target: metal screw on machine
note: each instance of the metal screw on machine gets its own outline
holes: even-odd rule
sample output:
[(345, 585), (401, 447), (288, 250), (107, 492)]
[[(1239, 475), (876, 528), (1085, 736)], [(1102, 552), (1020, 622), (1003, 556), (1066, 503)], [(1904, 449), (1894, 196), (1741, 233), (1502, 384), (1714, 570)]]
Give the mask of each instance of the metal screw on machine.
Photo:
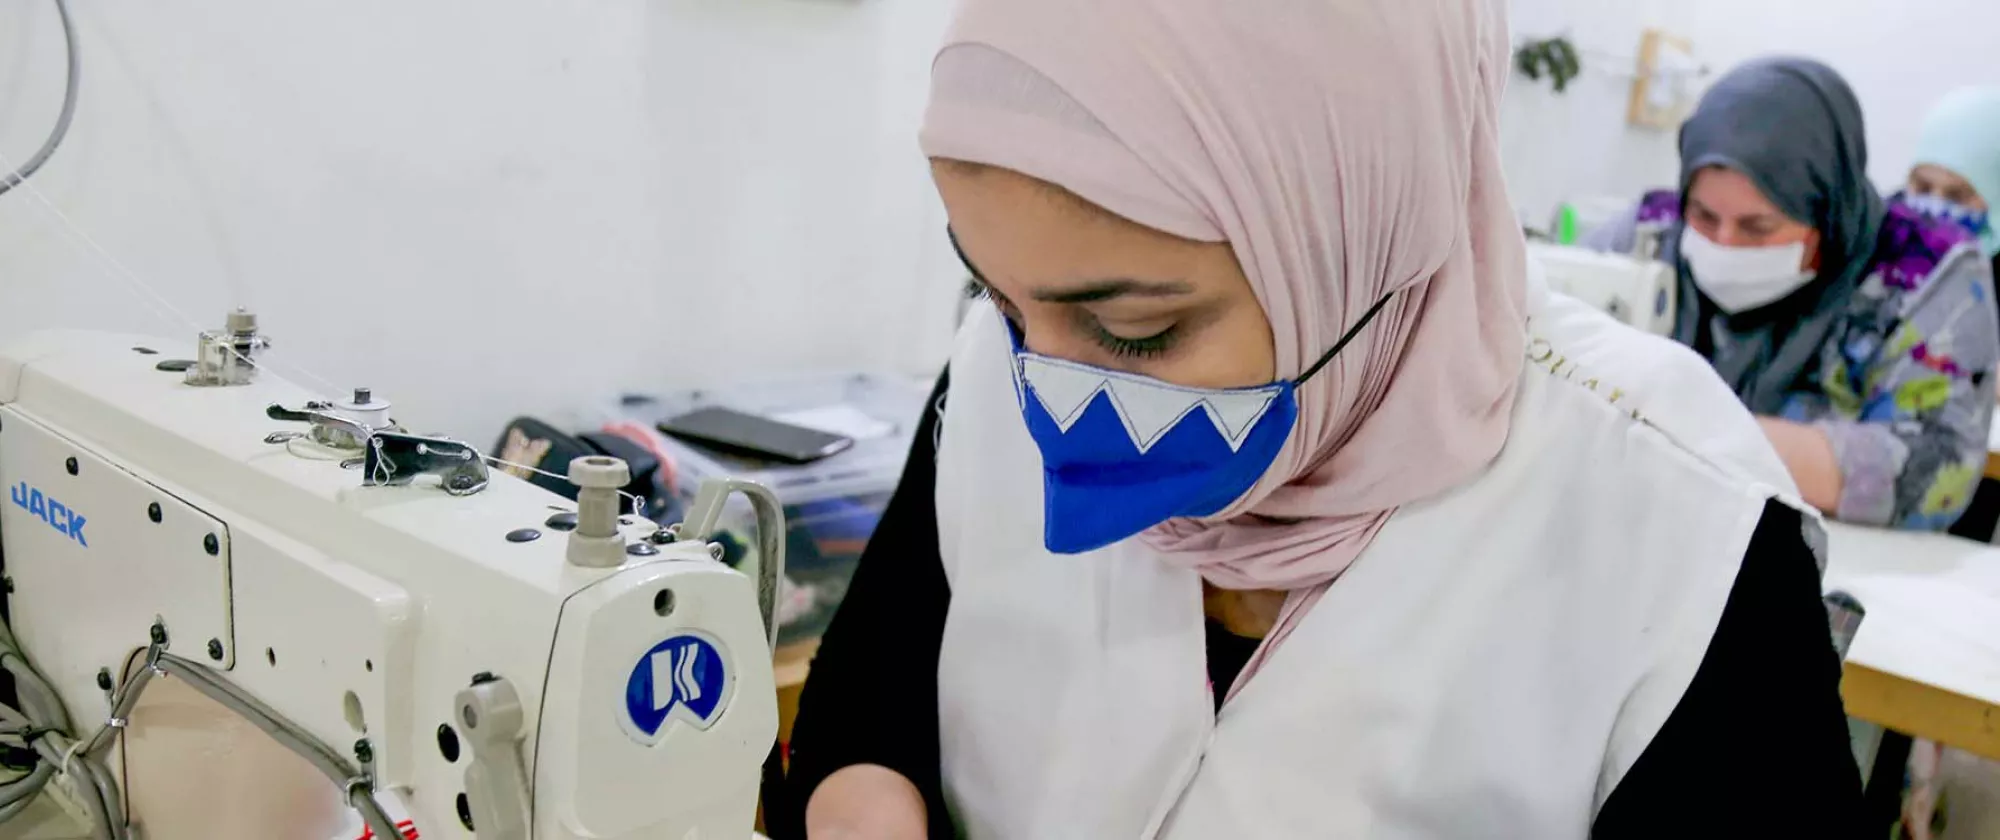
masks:
[(571, 564), (588, 567), (606, 568), (620, 566), (626, 558), (624, 540), (619, 531), (619, 491), (632, 481), (629, 468), (624, 460), (603, 456), (586, 456), (570, 462), (568, 479), (579, 488), (576, 529), (568, 534), (566, 557)]
[(207, 654), (212, 660), (221, 661), (224, 659), (224, 648), (222, 642), (218, 639), (213, 638), (208, 641), (207, 648)]

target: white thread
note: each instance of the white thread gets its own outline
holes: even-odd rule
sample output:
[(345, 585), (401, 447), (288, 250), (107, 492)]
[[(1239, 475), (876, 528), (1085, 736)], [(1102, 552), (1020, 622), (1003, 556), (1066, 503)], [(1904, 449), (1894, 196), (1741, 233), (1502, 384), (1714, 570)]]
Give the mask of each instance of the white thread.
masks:
[[(487, 461), (495, 465), (516, 468), (565, 482), (569, 481), (568, 476), (540, 469), (530, 465), (515, 463), (491, 456), (481, 456)], [(640, 516), (642, 500), (638, 496), (618, 489), (617, 494), (631, 501), (632, 506), (630, 515)]]
[(393, 476), (388, 465), (388, 460), (382, 451), (383, 444), (380, 438), (372, 436), (368, 440), (368, 444), (371, 449), (374, 462), (374, 467), (371, 477), (373, 483), (379, 485), (387, 485)]
[[(16, 185), (42, 206), (46, 213), (61, 223), (62, 231), (82, 241), (88, 247), (82, 250), (104, 261), (103, 267), (114, 269), (114, 278), (125, 282), (149, 296), (168, 312), (183, 322), (185, 326), (200, 328), (194, 320), (176, 308), (170, 301), (151, 288), (109, 254), (108, 250), (98, 243), (77, 225), (35, 185), (33, 179), (26, 179)], [(0, 168), (12, 169), (15, 165), (4, 153), (0, 153)]]
[[(305, 460), (324, 461), (344, 461), (355, 456), (360, 450), (344, 450), (323, 445), (306, 437), (297, 437), (286, 440), (285, 445), (288, 452), (294, 456)], [(301, 451), (293, 446), (303, 441), (312, 444), (313, 448), (321, 451), (314, 454), (312, 450)]]
[(343, 389), (329, 380), (304, 369), (288, 365), (281, 367), (272, 363), (268, 360), (254, 360), (240, 353), (232, 346), (224, 347), (230, 354), (251, 367), (296, 379), (302, 378), (323, 387), (322, 395), (335, 395), (343, 393)]
[[(179, 309), (119, 260), (71, 219), (28, 178), (16, 185), (24, 189), (46, 213), (60, 223), (61, 230), (73, 244), (79, 241), (83, 244), (82, 251), (96, 260), (101, 270), (153, 300), (140, 300), (156, 317), (161, 315), (161, 309), (153, 307), (155, 302), (184, 326), (198, 333), (208, 331), (199, 322)], [(287, 370), (269, 362), (254, 360), (240, 353), (232, 346), (224, 346), (227, 352), (250, 367), (290, 376)], [(342, 389), (328, 380), (302, 368), (287, 366), (299, 378), (304, 378), (324, 387), (328, 395), (340, 393)], [(371, 437), (367, 442), (377, 450), (376, 465), (373, 477), (378, 484), (386, 484), (391, 475), (385, 458), (379, 456), (380, 441)], [(481, 454), (485, 460), (498, 465), (514, 467), (567, 482), (567, 476)], [(642, 500), (636, 495), (621, 490), (617, 493), (631, 502), (631, 516), (641, 516)], [(15, 166), (4, 153), (0, 153), (0, 168), (11, 170)], [(291, 448), (292, 441), (287, 441), (287, 450), (298, 456)]]
[(84, 740), (77, 740), (72, 742), (69, 748), (65, 750), (62, 761), (59, 767), (59, 774), (66, 777), (71, 775), (71, 766), (76, 755), (84, 744)]
[[(150, 302), (142, 298), (141, 302), (157, 317), (163, 315), (156, 303), (186, 327), (198, 333), (208, 331), (199, 322), (174, 306), (170, 300), (149, 285), (79, 226), (37, 187), (32, 179), (25, 179), (15, 184), (42, 207), (46, 214), (60, 223), (60, 229), (74, 246), (81, 241), (80, 250), (97, 261), (100, 270), (151, 298)], [(338, 394), (342, 390), (326, 379), (301, 368), (283, 369), (266, 361), (251, 360), (229, 346), (228, 352), (250, 366), (275, 373), (309, 380), (327, 389), (326, 394)], [(0, 154), (0, 169), (12, 171), (15, 164), (4, 154)]]

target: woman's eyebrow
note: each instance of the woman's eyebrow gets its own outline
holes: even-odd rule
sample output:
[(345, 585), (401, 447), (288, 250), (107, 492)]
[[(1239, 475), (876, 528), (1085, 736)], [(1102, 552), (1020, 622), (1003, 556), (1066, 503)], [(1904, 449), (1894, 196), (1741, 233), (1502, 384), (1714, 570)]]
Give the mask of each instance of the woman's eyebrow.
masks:
[[(1038, 289), (1030, 293), (1033, 299), (1040, 302), (1064, 304), (1083, 304), (1101, 302), (1125, 296), (1152, 297), (1167, 297), (1192, 293), (1195, 289), (1192, 284), (1182, 281), (1146, 281), (1124, 278), (1109, 278), (1083, 282), (1075, 286)], [(990, 283), (965, 253), (953, 230), (948, 225), (947, 235), (957, 257), (980, 289), (990, 295), (999, 296)]]
[(1183, 281), (1143, 281), (1131, 279), (1116, 278), (1089, 281), (1070, 287), (1034, 290), (1030, 295), (1037, 301), (1052, 303), (1073, 304), (1095, 303), (1126, 296), (1165, 297), (1192, 293), (1195, 287)]

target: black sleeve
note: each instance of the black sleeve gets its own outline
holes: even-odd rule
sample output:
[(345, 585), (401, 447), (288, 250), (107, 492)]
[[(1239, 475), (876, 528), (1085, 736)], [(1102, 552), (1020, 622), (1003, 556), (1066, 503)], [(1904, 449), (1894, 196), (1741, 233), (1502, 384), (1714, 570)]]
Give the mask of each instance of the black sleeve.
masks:
[(1880, 837), (1888, 830), (1871, 831), (1860, 821), (1861, 782), (1852, 754), (1839, 689), (1841, 668), (1834, 650), (1817, 565), (1802, 536), (1799, 512), (1771, 501), (1753, 537), (1709, 647), (1688, 689), (1666, 722), (1601, 808), (1591, 834), (1598, 840), (1664, 837)]
[(858, 563), (852, 582), (813, 659), (794, 723), (786, 782), (766, 821), (774, 840), (804, 839), (804, 807), (814, 789), (835, 770), (858, 764), (876, 764), (894, 770), (911, 780), (923, 794), (929, 812), (931, 837), (951, 837), (952, 831), (941, 795), (937, 668), (950, 594), (940, 555), (935, 509), (935, 440), (949, 379), (948, 370), (939, 380), (919, 424), (901, 479)]

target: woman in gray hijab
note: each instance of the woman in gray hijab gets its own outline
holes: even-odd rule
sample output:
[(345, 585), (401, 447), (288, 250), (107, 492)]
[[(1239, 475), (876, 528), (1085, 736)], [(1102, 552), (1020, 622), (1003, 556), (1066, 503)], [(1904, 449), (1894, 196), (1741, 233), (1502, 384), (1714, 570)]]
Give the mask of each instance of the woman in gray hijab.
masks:
[(1631, 215), (1591, 234), (1591, 246), (1628, 253), (1657, 242), (1656, 257), (1677, 268), (1680, 302), (1672, 337), (1702, 354), (1756, 415), (1808, 501), (1842, 521), (1943, 531), (1963, 512), (1982, 473), (1994, 401), (1991, 381), (2000, 353), (1992, 274), (1974, 238), (1956, 226), (1936, 222), (1900, 205), (1886, 205), (1867, 177), (1863, 120), (1858, 102), (1845, 82), (1827, 66), (1802, 59), (1766, 59), (1740, 66), (1717, 82), (1682, 129), (1680, 190), (1649, 193)]

